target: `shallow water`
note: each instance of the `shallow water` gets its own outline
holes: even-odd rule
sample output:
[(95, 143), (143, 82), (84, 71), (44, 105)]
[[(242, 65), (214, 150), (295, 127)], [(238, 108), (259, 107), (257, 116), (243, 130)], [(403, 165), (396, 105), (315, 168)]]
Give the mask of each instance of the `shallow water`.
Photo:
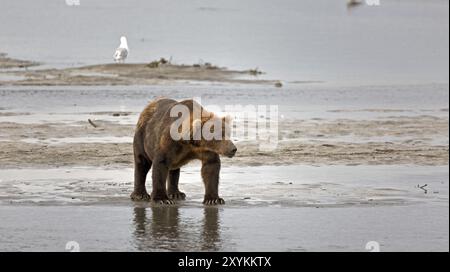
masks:
[(130, 207), (83, 207), (77, 206), (51, 207), (29, 207), (1, 206), (2, 222), (0, 226), (0, 250), (15, 251), (66, 251), (66, 244), (70, 241), (76, 241), (82, 251), (219, 251), (366, 251), (365, 246), (370, 241), (378, 241), (381, 251), (448, 251), (448, 214), (442, 214), (443, 207), (423, 205), (412, 209), (408, 207), (353, 208), (334, 208), (330, 209), (254, 207), (242, 208), (204, 208), (154, 207), (150, 208)]
[(81, 1), (80, 6), (67, 6), (64, 0), (53, 1), (41, 0), (1, 0), (2, 14), (0, 21), (0, 50), (15, 57), (44, 62), (46, 67), (67, 67), (98, 63), (112, 62), (112, 56), (121, 35), (127, 35), (130, 48), (129, 62), (149, 62), (160, 57), (172, 58), (175, 63), (196, 63), (202, 61), (237, 69), (259, 68), (267, 73), (267, 78), (289, 81), (314, 80), (347, 84), (448, 82), (449, 14), (449, 2), (439, 0), (385, 0), (377, 7), (362, 6), (350, 11), (346, 10), (346, 1), (320, 0), (247, 1), (215, 1), (199, 0), (186, 2), (181, 0), (161, 1), (155, 0), (111, 1), (97, 0)]
[[(395, 116), (427, 116), (448, 117), (449, 103), (449, 84), (443, 84), (364, 86), (353, 87), (324, 85), (293, 85), (281, 89), (273, 87), (249, 86), (232, 86), (228, 85), (218, 86), (177, 86), (75, 87), (0, 87), (0, 96), (0, 121), (5, 121), (25, 123), (46, 122), (63, 122), (84, 121), (88, 118), (99, 119), (130, 124), (135, 124), (139, 113), (149, 101), (162, 96), (177, 99), (183, 99), (196, 97), (205, 107), (218, 105), (224, 111), (226, 105), (278, 105), (280, 118), (303, 119), (312, 119), (317, 118), (334, 120), (348, 118), (357, 120), (383, 118)], [(114, 113), (127, 113), (119, 118), (112, 116)], [(5, 113), (16, 113), (15, 116), (1, 114)]]

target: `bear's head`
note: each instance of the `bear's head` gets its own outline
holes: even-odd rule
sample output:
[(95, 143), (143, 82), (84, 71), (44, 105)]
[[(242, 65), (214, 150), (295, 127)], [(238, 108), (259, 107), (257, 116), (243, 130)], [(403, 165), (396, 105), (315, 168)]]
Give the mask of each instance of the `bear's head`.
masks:
[(191, 122), (190, 130), (185, 133), (190, 133), (182, 138), (189, 139), (187, 143), (197, 149), (210, 151), (232, 158), (238, 150), (230, 138), (231, 134), (231, 119), (229, 116), (225, 117), (221, 117), (203, 110), (201, 118), (195, 119)]

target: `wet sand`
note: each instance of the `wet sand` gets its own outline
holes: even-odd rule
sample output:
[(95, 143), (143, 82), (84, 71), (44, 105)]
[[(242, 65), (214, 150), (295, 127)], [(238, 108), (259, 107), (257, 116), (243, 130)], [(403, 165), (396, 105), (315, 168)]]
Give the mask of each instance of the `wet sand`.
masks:
[[(332, 120), (281, 120), (279, 127), (280, 131), (278, 148), (273, 151), (261, 151), (257, 141), (237, 141), (239, 152), (232, 160), (224, 158), (224, 163), (245, 166), (301, 164), (347, 164), (351, 165), (370, 164), (388, 165), (393, 164), (448, 165), (449, 154), (448, 143), (448, 118), (428, 116), (418, 116), (414, 117), (391, 117), (380, 120), (348, 120), (344, 119)], [(105, 113), (116, 118), (117, 122), (97, 120), (95, 122), (96, 128), (86, 122), (24, 124), (13, 122), (0, 122), (0, 147), (3, 156), (0, 157), (0, 168), (20, 167), (65, 166), (83, 166), (116, 167), (132, 165), (132, 139), (135, 125), (120, 123), (121, 115), (127, 117), (132, 115), (134, 120), (139, 113)], [(0, 117), (26, 116), (32, 113), (0, 112)], [(436, 139), (437, 134), (440, 138)]]
[[(221, 178), (221, 194), (227, 201), (226, 207), (245, 207), (250, 206), (265, 207), (269, 206), (288, 207), (316, 207), (325, 208), (358, 206), (363, 207), (410, 205), (420, 203), (436, 203), (445, 204), (448, 199), (448, 183), (445, 182), (448, 176), (445, 166), (383, 166), (379, 165), (369, 166), (312, 166), (302, 165), (245, 167), (224, 165)], [(1, 169), (0, 200), (1, 205), (83, 205), (134, 206), (129, 197), (133, 183), (133, 168), (107, 169), (87, 166), (84, 167), (32, 168), (24, 169)], [(202, 207), (203, 191), (199, 167), (194, 165), (182, 169), (180, 187), (188, 196), (186, 201), (182, 201), (177, 204), (184, 207)], [(152, 204), (144, 202), (136, 205), (147, 207)], [(427, 183), (424, 189), (419, 188)]]

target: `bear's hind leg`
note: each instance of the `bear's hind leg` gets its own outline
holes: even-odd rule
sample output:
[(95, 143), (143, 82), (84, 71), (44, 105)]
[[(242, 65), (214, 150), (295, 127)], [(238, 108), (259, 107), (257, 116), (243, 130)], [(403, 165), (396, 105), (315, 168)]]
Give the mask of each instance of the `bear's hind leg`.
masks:
[(180, 173), (180, 169), (176, 169), (174, 170), (170, 170), (169, 173), (167, 183), (167, 189), (169, 198), (175, 200), (185, 200), (186, 195), (182, 192), (179, 189), (178, 185)]
[(151, 161), (142, 156), (135, 156), (135, 165), (134, 186), (134, 190), (132, 194), (130, 196), (132, 200), (137, 201), (149, 201), (151, 196), (147, 193), (145, 185), (147, 175), (152, 165)]

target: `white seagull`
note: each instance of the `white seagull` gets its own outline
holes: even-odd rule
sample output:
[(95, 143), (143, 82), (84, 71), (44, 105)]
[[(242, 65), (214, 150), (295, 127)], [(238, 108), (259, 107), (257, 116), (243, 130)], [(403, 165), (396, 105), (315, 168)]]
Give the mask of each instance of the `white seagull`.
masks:
[(129, 52), (129, 50), (126, 37), (122, 36), (120, 39), (120, 44), (118, 48), (116, 50), (113, 57), (115, 62), (118, 63), (123, 63), (125, 60)]

